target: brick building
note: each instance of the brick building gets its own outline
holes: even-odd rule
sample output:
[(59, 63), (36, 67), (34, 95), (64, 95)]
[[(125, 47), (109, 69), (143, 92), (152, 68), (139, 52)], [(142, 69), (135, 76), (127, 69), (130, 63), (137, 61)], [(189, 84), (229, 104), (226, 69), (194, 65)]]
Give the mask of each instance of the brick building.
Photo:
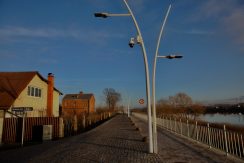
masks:
[(74, 114), (78, 115), (82, 114), (91, 113), (95, 111), (95, 98), (93, 94), (85, 94), (82, 92), (78, 93), (80, 94), (66, 94), (63, 99), (62, 102), (62, 113), (64, 116), (69, 115), (74, 115)]

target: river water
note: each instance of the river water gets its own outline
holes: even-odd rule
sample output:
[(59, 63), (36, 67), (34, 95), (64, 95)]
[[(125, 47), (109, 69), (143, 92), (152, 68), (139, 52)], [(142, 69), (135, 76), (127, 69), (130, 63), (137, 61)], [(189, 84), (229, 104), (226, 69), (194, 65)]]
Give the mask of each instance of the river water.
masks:
[(244, 114), (221, 114), (217, 113), (215, 114), (206, 114), (198, 116), (197, 119), (212, 123), (219, 123), (228, 124), (239, 125), (244, 126)]

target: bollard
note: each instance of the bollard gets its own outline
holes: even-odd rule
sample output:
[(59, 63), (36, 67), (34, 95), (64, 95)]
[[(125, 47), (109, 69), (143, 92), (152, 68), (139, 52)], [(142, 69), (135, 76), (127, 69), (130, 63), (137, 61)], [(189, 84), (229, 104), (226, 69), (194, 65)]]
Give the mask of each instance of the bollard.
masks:
[(73, 128), (74, 134), (77, 134), (78, 126), (77, 119), (77, 115), (74, 115), (73, 122)]
[(82, 124), (83, 129), (85, 129), (86, 125), (86, 119), (85, 115), (83, 115)]
[(59, 138), (63, 138), (64, 136), (64, 124), (63, 119), (61, 116), (59, 119)]

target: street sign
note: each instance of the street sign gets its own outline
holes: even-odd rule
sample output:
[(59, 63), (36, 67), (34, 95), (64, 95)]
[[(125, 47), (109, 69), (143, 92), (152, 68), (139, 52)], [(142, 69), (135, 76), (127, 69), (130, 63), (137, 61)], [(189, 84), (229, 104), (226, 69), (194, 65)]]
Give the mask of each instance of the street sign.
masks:
[(139, 99), (139, 104), (142, 104), (140, 105), (144, 104), (144, 99)]
[(29, 111), (33, 111), (33, 107), (14, 107), (13, 106), (12, 111), (19, 112)]
[(15, 113), (14, 111), (15, 115), (22, 116), (23, 117), (25, 113), (24, 111), (15, 111)]

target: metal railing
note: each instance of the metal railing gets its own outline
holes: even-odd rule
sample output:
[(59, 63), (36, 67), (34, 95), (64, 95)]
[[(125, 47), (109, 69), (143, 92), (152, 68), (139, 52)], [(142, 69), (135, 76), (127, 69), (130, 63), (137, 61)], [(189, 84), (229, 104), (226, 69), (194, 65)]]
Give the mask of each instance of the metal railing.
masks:
[[(227, 157), (229, 154), (244, 160), (244, 142), (243, 135), (240, 133), (232, 131), (227, 130), (225, 125), (224, 124), (222, 129), (213, 127), (208, 123), (206, 124), (208, 125), (201, 125), (196, 121), (192, 122), (194, 121), (189, 122), (188, 120), (176, 119), (175, 117), (163, 116), (161, 118), (157, 118), (157, 126), (170, 131), (181, 136), (186, 137), (188, 138), (204, 144), (208, 145), (210, 149), (213, 148), (220, 150), (226, 153)], [(147, 121), (147, 117), (145, 114), (137, 113), (133, 113), (131, 114), (140, 119)]]

